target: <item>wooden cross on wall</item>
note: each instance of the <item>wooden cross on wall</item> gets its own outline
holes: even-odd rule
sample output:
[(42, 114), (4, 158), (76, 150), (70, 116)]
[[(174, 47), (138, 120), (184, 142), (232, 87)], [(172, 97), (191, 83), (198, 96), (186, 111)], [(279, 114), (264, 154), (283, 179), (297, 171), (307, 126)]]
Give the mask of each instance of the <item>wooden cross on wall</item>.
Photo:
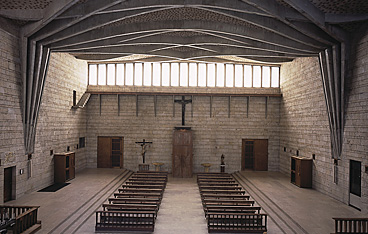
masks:
[(185, 95), (184, 97), (183, 95), (181, 100), (174, 100), (176, 103), (180, 103), (182, 106), (182, 126), (186, 125), (185, 124), (185, 110), (186, 104), (191, 103), (192, 103), (192, 99), (188, 100), (185, 99)]
[(142, 150), (141, 154), (143, 159), (143, 165), (145, 162), (145, 157), (146, 149), (147, 145), (151, 144), (154, 142), (149, 142), (145, 141), (145, 140), (144, 138), (142, 142), (135, 142), (136, 144), (140, 144), (141, 148), (142, 146)]

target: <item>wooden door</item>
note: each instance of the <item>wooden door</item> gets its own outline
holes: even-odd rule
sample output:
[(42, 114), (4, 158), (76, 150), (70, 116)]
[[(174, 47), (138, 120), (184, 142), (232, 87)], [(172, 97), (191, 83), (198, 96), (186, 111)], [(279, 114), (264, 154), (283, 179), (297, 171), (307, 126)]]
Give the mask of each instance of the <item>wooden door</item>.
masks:
[(242, 159), (241, 166), (242, 170), (246, 169), (250, 169), (258, 171), (267, 171), (268, 169), (268, 140), (266, 139), (259, 139), (255, 140), (251, 139), (243, 139), (242, 142)]
[(121, 137), (105, 137), (99, 136), (98, 138), (97, 153), (97, 167), (100, 168), (108, 168), (117, 167), (122, 168), (123, 166), (123, 138)]
[(361, 195), (361, 163), (360, 161), (350, 160), (349, 181), (349, 205), (361, 210), (362, 206)]
[(254, 170), (259, 171), (267, 171), (268, 169), (268, 140), (262, 139), (260, 140), (255, 140), (254, 143)]
[(13, 167), (9, 167), (4, 169), (4, 202), (5, 202), (9, 201), (13, 199)]
[(173, 143), (173, 148), (172, 169), (173, 177), (192, 177), (192, 164), (193, 166), (192, 158), (193, 154), (192, 153), (192, 132), (189, 130), (175, 130), (174, 132)]
[(243, 140), (242, 145), (242, 170), (247, 169), (254, 169), (254, 141), (252, 140)]
[(97, 168), (111, 168), (111, 138), (109, 137), (100, 137), (99, 135), (98, 139), (97, 152)]
[(122, 147), (122, 138), (120, 137), (115, 137), (111, 138), (111, 166), (115, 168), (121, 168), (123, 167), (123, 163), (122, 152), (123, 152)]

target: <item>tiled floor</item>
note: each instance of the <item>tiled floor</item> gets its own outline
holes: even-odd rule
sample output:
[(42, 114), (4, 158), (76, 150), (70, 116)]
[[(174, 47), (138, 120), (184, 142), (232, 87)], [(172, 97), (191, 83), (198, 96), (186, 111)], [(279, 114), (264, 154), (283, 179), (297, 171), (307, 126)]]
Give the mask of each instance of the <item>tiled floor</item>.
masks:
[(283, 233), (293, 233), (326, 234), (334, 232), (334, 224), (333, 217), (360, 217), (365, 216), (361, 212), (336, 200), (313, 189), (300, 188), (290, 183), (289, 177), (277, 172), (268, 172), (242, 171), (243, 181), (246, 188), (249, 193), (269, 216), (269, 221), (278, 227), (273, 227), (269, 226), (268, 234), (280, 233), (277, 228), (281, 229)]
[[(360, 212), (312, 189), (301, 189), (289, 183), (288, 177), (276, 172), (258, 172), (246, 171), (241, 173), (242, 183), (246, 186), (248, 191), (269, 215), (268, 234), (279, 233), (302, 233), (321, 234), (333, 232), (333, 224), (332, 217), (350, 217), (363, 216)], [(77, 174), (70, 184), (56, 192), (50, 193), (33, 192), (17, 200), (6, 203), (16, 205), (40, 205), (39, 218), (42, 222), (42, 228), (38, 233), (94, 233), (95, 217), (94, 213), (127, 176), (125, 170), (113, 169), (87, 169)], [(206, 223), (195, 178), (181, 179), (169, 177), (168, 182), (155, 226), (155, 234), (202, 234), (207, 233)]]

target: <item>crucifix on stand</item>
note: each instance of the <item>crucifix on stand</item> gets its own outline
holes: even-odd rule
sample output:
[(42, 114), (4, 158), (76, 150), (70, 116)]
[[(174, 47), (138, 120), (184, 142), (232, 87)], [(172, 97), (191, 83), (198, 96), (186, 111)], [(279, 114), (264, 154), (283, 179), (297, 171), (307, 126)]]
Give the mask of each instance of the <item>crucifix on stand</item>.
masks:
[(144, 138), (142, 142), (135, 142), (136, 144), (140, 144), (141, 148), (142, 146), (141, 156), (142, 154), (143, 164), (145, 164), (145, 158), (146, 148), (148, 145), (153, 143), (154, 142), (149, 142), (145, 141), (145, 140)]
[(185, 124), (185, 112), (186, 104), (191, 103), (192, 103), (192, 99), (188, 100), (185, 99), (185, 95), (184, 97), (183, 95), (181, 100), (173, 100), (177, 103), (180, 103), (182, 106), (182, 126), (186, 125)]

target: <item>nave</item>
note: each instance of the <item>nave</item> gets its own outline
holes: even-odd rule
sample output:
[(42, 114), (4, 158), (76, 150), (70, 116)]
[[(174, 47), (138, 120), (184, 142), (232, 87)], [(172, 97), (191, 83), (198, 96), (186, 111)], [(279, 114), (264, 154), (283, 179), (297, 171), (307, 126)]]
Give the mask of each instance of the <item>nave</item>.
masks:
[[(268, 233), (331, 233), (334, 229), (333, 217), (357, 217), (361, 216), (360, 212), (346, 205), (316, 191), (311, 189), (301, 189), (291, 184), (288, 177), (276, 172), (262, 172), (244, 171), (233, 175), (268, 215)], [(95, 233), (95, 212), (129, 176), (130, 172), (120, 169), (86, 169), (76, 175), (75, 179), (70, 181), (69, 185), (55, 192), (34, 192), (14, 201), (9, 202), (9, 205), (40, 205), (38, 219), (42, 221), (42, 228), (38, 233)], [(206, 221), (201, 203), (201, 199), (195, 175), (193, 178), (172, 178), (170, 174), (155, 225), (155, 234), (178, 233), (178, 234), (191, 233), (201, 234), (208, 233)]]

